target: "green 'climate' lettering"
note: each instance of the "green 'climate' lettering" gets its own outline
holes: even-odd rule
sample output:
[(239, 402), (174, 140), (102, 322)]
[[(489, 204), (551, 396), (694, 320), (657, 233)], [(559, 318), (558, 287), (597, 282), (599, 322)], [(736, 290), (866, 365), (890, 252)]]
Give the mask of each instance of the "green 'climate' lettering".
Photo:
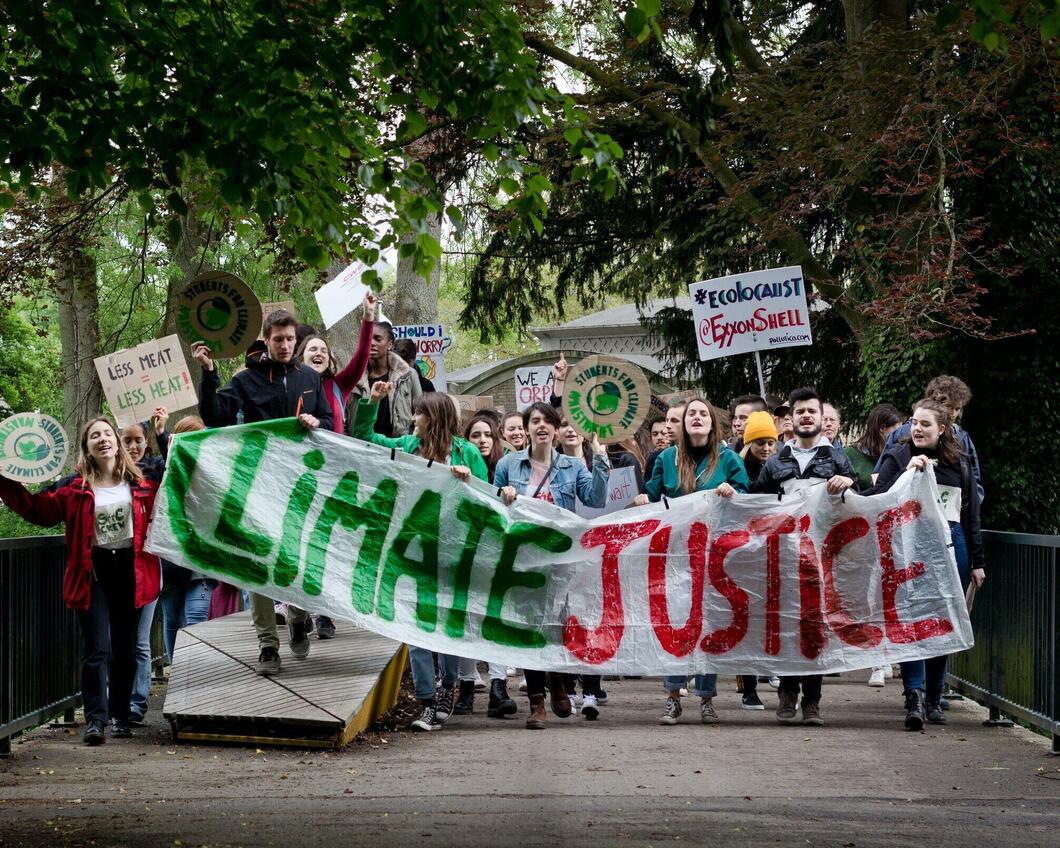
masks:
[[(377, 614), (386, 621), (394, 621), (394, 598), (397, 580), (404, 575), (415, 580), (417, 594), (416, 617), (417, 625), (427, 632), (433, 632), (437, 624), (438, 558), (438, 542), (441, 496), (438, 492), (428, 490), (423, 493), (406, 516), (387, 556), (378, 593)], [(421, 559), (417, 561), (407, 557), (408, 547), (415, 538), (420, 539)]]

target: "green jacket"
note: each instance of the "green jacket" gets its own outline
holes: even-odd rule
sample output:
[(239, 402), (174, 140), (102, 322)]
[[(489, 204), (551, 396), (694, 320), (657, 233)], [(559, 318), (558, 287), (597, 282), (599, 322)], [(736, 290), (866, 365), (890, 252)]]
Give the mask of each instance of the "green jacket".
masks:
[[(396, 437), (387, 437), (374, 432), (378, 404), (362, 397), (358, 402), (353, 437), (388, 448), (396, 449), (409, 454), (415, 454), (419, 446), (419, 438), (412, 434)], [(450, 460), (450, 465), (462, 465), (469, 468), (473, 476), (488, 482), (488, 470), (485, 462), (477, 447), (460, 437), (453, 437)]]
[(871, 477), (877, 461), (870, 458), (859, 449), (852, 445), (843, 447), (844, 452), (850, 461), (857, 475), (855, 482), (861, 492), (867, 492), (874, 487)]
[[(714, 472), (708, 478), (701, 476), (697, 477), (697, 491), (715, 490), (722, 482), (727, 482), (737, 491), (746, 493), (750, 487), (745, 467), (739, 455), (726, 446), (722, 446)], [(673, 498), (686, 494), (681, 488), (677, 466), (677, 446), (671, 446), (660, 454), (653, 467), (651, 478), (645, 483), (647, 492), (652, 501), (659, 501), (663, 495)], [(706, 470), (709, 458), (705, 458), (697, 468), (697, 474), (702, 475)]]

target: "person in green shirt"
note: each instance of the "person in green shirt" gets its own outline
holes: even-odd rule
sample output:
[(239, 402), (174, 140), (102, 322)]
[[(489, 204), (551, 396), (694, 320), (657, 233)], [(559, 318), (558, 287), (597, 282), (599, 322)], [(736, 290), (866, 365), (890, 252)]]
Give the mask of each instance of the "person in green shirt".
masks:
[[(748, 492), (749, 483), (744, 464), (738, 455), (724, 444), (714, 408), (706, 398), (690, 398), (684, 410), (681, 432), (676, 444), (663, 451), (654, 465), (651, 477), (646, 483), (647, 495), (638, 496), (633, 505), (662, 500), (663, 496), (675, 498), (698, 491), (715, 490), (721, 497), (730, 497), (736, 492)], [(718, 718), (712, 702), (716, 692), (717, 674), (696, 674), (693, 692), (701, 697), (700, 711), (701, 719), (706, 724), (717, 724)], [(669, 695), (659, 724), (670, 726), (675, 725), (681, 714), (681, 689), (687, 685), (687, 675), (674, 675), (665, 677), (664, 685)]]
[(857, 475), (856, 482), (859, 491), (868, 492), (874, 486), (873, 471), (883, 451), (889, 435), (901, 425), (903, 418), (896, 407), (888, 403), (881, 403), (871, 409), (865, 423), (863, 434), (855, 444), (844, 448), (844, 452), (850, 460)]
[[(472, 476), (488, 482), (487, 466), (478, 448), (459, 436), (460, 426), (457, 406), (448, 395), (441, 393), (424, 393), (415, 398), (412, 404), (413, 433), (396, 437), (390, 437), (374, 432), (379, 401), (393, 388), (391, 383), (378, 381), (372, 385), (369, 396), (359, 400), (354, 425), (354, 437), (388, 448), (419, 456), (440, 464), (448, 464), (454, 476), (467, 482)], [(415, 695), (422, 708), (422, 713), (410, 726), (417, 731), (436, 731), (454, 713), (455, 699), (454, 688), (458, 678), (460, 658), (439, 653), (438, 659), (442, 682), (441, 695), (436, 692), (433, 655), (430, 650), (410, 645), (409, 652)]]

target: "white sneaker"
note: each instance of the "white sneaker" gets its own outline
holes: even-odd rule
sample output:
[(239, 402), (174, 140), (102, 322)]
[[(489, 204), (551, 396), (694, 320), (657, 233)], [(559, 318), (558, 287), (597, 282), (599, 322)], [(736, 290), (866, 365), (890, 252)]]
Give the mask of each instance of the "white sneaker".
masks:
[(486, 691), (489, 687), (489, 683), (483, 680), (480, 676), (476, 675), (475, 682), (475, 691)]
[(884, 669), (884, 675), (885, 679), (892, 679), (895, 675), (895, 668), (892, 664), (888, 664), (883, 667)]
[(506, 673), (507, 677), (514, 677), (516, 674), (516, 669), (513, 667), (506, 667)]
[(882, 666), (878, 667), (874, 667), (873, 669), (867, 685), (874, 688), (882, 688), (885, 684), (885, 667)]
[(583, 698), (581, 709), (582, 716), (587, 720), (593, 721), (597, 719), (599, 715), (599, 709), (596, 696), (587, 693)]
[(684, 697), (688, 696), (688, 689), (683, 687), (679, 689), (679, 696)]
[(518, 692), (527, 692), (527, 683), (525, 677), (520, 680), (518, 687)]
[(768, 682), (771, 687), (775, 689), (779, 689), (780, 681), (779, 677), (774, 675), (769, 678)]
[(577, 713), (579, 709), (579, 696), (576, 691), (568, 693), (568, 697), (571, 703), (573, 712)]

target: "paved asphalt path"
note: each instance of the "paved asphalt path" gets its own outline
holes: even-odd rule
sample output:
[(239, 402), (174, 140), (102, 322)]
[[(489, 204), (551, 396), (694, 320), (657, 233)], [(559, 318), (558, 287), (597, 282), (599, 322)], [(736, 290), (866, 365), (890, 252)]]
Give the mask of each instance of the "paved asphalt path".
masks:
[(824, 681), (824, 728), (781, 727), (774, 720), (775, 694), (763, 683), (767, 712), (742, 711), (732, 676), (721, 679), (716, 703), (723, 723), (713, 728), (699, 724), (695, 698), (686, 698), (683, 722), (672, 729), (656, 725), (664, 697), (659, 680), (606, 681), (609, 699), (598, 722), (550, 717), (546, 732), (525, 731), (525, 698), (516, 721), (491, 721), (482, 714), (454, 719), (440, 732), (370, 735), (338, 753), (173, 744), (160, 714), (161, 692), (155, 687), (150, 726), (135, 737), (87, 750), (69, 731), (40, 729), (14, 746), (14, 758), (0, 762), (0, 846), (347, 846), (537, 845), (546, 846), (707, 845), (938, 846), (1060, 846), (1060, 758), (1049, 757), (1047, 741), (1027, 731), (984, 728), (985, 710), (967, 701), (953, 703), (948, 726), (914, 734), (902, 731), (899, 686), (893, 680), (882, 690), (869, 689), (861, 672)]

